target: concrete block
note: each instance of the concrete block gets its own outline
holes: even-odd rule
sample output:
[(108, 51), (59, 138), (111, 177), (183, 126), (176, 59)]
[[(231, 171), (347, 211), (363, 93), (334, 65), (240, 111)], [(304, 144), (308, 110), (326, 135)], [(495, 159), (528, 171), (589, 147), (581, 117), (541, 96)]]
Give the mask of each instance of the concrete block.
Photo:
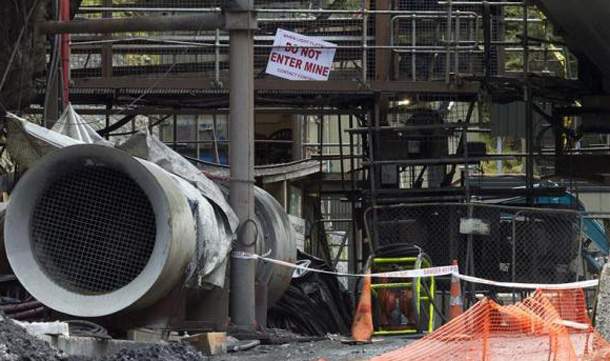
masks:
[(42, 335), (62, 336), (69, 337), (69, 327), (68, 323), (56, 321), (54, 322), (32, 322), (34, 323), (18, 321), (12, 321), (14, 322), (24, 328), (25, 328), (28, 333), (35, 336)]
[(165, 332), (162, 330), (154, 330), (143, 328), (134, 329), (127, 331), (127, 339), (131, 341), (137, 342), (150, 343), (156, 343), (165, 340)]
[(195, 347), (196, 349), (209, 356), (221, 354), (227, 352), (227, 340), (226, 333), (220, 332), (212, 332), (208, 333), (203, 333), (183, 338), (182, 341), (184, 343), (188, 343)]
[(143, 343), (124, 340), (109, 340), (84, 337), (69, 337), (59, 336), (39, 335), (38, 337), (49, 343), (54, 347), (64, 352), (68, 355), (92, 357), (93, 358), (102, 358), (110, 356), (124, 349), (134, 349), (143, 347), (149, 344)]

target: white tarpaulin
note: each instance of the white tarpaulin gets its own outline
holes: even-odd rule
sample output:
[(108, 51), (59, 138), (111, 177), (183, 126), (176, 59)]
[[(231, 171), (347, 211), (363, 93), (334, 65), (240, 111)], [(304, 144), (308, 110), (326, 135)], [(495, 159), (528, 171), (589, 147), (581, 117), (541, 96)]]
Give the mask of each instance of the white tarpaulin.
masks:
[(45, 128), (21, 118), (11, 113), (7, 113), (7, 127), (9, 135), (7, 138), (7, 150), (10, 154), (12, 159), (22, 172), (27, 170), (37, 161), (45, 155), (54, 150), (73, 145), (84, 144), (81, 140), (77, 140), (68, 136), (60, 134), (49, 129)]
[(76, 113), (71, 104), (69, 104), (61, 116), (54, 125), (51, 130), (60, 134), (68, 136), (72, 138), (83, 142), (83, 143), (107, 145), (112, 145), (112, 143), (99, 135), (80, 115)]
[(288, 31), (281, 29), (277, 29), (272, 50), (269, 57), (266, 73), (275, 76), (290, 80), (328, 80), (336, 50), (336, 44), (331, 43), (315, 38)]
[(193, 216), (196, 221), (197, 234), (196, 258), (191, 264), (191, 271), (196, 277), (188, 280), (190, 286), (201, 286), (207, 283), (222, 287), (224, 283), (225, 271), (233, 237), (239, 223), (238, 219), (219, 187), (191, 163), (149, 133), (145, 132), (140, 132), (117, 147), (136, 157), (150, 161), (175, 176), (194, 212)]

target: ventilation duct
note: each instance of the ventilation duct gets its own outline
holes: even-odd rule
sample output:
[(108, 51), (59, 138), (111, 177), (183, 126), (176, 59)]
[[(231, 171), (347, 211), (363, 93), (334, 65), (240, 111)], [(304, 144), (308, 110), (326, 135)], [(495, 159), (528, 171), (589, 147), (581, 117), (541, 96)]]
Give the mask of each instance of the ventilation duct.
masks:
[(8, 258), (14, 272), (27, 291), (47, 306), (62, 313), (84, 317), (104, 316), (129, 308), (138, 308), (153, 304), (173, 288), (182, 276), (195, 248), (195, 232), (192, 214), (186, 199), (170, 175), (151, 163), (141, 161), (113, 148), (93, 145), (78, 145), (55, 151), (45, 157), (18, 182), (6, 213), (5, 244)]
[[(15, 275), (30, 294), (48, 307), (64, 314), (80, 317), (98, 317), (145, 308), (165, 299), (176, 287), (183, 285), (193, 263), (204, 262), (195, 250), (204, 244), (198, 242), (192, 206), (185, 195), (184, 182), (153, 163), (135, 158), (117, 149), (99, 145), (75, 145), (51, 152), (25, 173), (13, 191), (7, 211), (4, 236), (7, 256)], [(287, 215), (277, 201), (262, 189), (256, 187), (255, 196), (256, 224), (258, 228), (257, 251), (288, 262), (296, 262), (296, 239)], [(290, 269), (262, 262), (257, 267), (257, 282), (267, 285), (269, 306), (273, 304), (287, 288), (292, 276)], [(227, 229), (228, 225), (217, 219), (207, 225)]]

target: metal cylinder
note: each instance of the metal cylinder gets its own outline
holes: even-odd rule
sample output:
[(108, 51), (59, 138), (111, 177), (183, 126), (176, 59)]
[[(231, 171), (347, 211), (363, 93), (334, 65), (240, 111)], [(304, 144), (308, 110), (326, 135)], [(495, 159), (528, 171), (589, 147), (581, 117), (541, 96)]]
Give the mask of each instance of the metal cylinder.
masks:
[[(259, 230), (255, 253), (261, 255), (265, 255), (270, 258), (280, 260), (291, 263), (296, 263), (297, 258), (296, 235), (286, 213), (280, 204), (268, 193), (261, 188), (255, 187), (254, 192), (256, 222)], [(268, 294), (267, 296), (268, 306), (272, 305), (279, 300), (282, 295), (289, 285), (292, 278), (293, 269), (272, 263), (259, 261), (256, 271), (256, 281), (267, 285)]]
[[(256, 224), (254, 234), (255, 239), (253, 243), (254, 253), (273, 259), (296, 264), (297, 258), (297, 249), (296, 234), (288, 217), (282, 206), (271, 194), (259, 187), (253, 185), (254, 195), (254, 215), (251, 219)], [(261, 260), (254, 262), (255, 270), (255, 280), (257, 284), (265, 284), (268, 291), (267, 296), (267, 303), (269, 307), (276, 303), (288, 287), (292, 279), (294, 269), (273, 263)], [(225, 196), (229, 197), (230, 189), (226, 183), (220, 182), (219, 185)]]
[(196, 14), (192, 15), (145, 16), (134, 18), (110, 19), (92, 19), (77, 21), (48, 21), (37, 24), (37, 30), (41, 33), (57, 34), (102, 33), (112, 33), (142, 31), (193, 31), (212, 30), (225, 27), (225, 20), (223, 14)]
[(193, 257), (196, 240), (193, 216), (186, 198), (169, 174), (154, 164), (137, 159), (117, 149), (96, 145), (76, 145), (55, 151), (45, 157), (20, 180), (12, 194), (6, 215), (5, 242), (8, 259), (15, 274), (29, 293), (48, 307), (66, 314), (82, 317), (97, 317), (112, 314), (122, 310), (139, 308), (153, 304), (164, 296), (184, 278), (184, 270)]

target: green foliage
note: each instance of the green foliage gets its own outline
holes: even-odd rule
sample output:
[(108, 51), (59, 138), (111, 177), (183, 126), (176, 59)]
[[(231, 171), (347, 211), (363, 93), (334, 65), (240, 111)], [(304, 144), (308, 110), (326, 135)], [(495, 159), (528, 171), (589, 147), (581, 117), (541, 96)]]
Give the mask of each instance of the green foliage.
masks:
[[(506, 160), (502, 161), (502, 174), (523, 174), (525, 171), (523, 158), (517, 158), (513, 160)], [(513, 137), (503, 137), (503, 153), (516, 153), (521, 152), (521, 145), (522, 139)], [(486, 143), (488, 154), (496, 154), (496, 146), (497, 138), (487, 134), (482, 134), (479, 139)], [(498, 161), (489, 161), (482, 164), (482, 169), (484, 174), (497, 174)]]
[(365, 1), (363, 0), (349, 0), (346, 2), (345, 9), (350, 10), (359, 10), (365, 7)]
[[(529, 56), (529, 63), (530, 71), (535, 72), (544, 72), (552, 75), (566, 77), (566, 72), (565, 53), (556, 51), (559, 47), (546, 43), (541, 43), (530, 39), (529, 46), (531, 48), (546, 49), (546, 51), (530, 51)], [(555, 35), (553, 26), (543, 13), (535, 7), (528, 7), (528, 19), (535, 19), (528, 24), (528, 38), (541, 39), (552, 43), (561, 42), (561, 37)], [(513, 43), (522, 43), (523, 40), (524, 28), (523, 22), (507, 22), (505, 28), (505, 41)], [(505, 70), (508, 72), (522, 72), (524, 67), (524, 55), (522, 51), (507, 51)], [(523, 19), (523, 7), (505, 7), (505, 18), (510, 19)], [(521, 47), (523, 45), (515, 45), (511, 48)], [(575, 63), (572, 58), (569, 59), (573, 61), (571, 65)]]
[[(121, 61), (129, 65), (135, 66), (148, 65), (161, 64), (161, 56), (156, 54), (125, 54), (121, 56)], [(144, 38), (153, 36), (153, 34), (149, 32), (129, 32), (127, 33), (113, 34), (113, 38), (117, 39), (122, 38), (129, 38), (142, 37)], [(123, 12), (113, 12), (113, 18), (128, 18), (146, 15), (131, 11), (125, 11)], [(137, 5), (141, 0), (112, 0), (112, 5), (116, 6)], [(103, 6), (103, 0), (82, 0), (81, 6)], [(101, 18), (101, 13), (95, 14), (88, 14), (86, 18)]]

